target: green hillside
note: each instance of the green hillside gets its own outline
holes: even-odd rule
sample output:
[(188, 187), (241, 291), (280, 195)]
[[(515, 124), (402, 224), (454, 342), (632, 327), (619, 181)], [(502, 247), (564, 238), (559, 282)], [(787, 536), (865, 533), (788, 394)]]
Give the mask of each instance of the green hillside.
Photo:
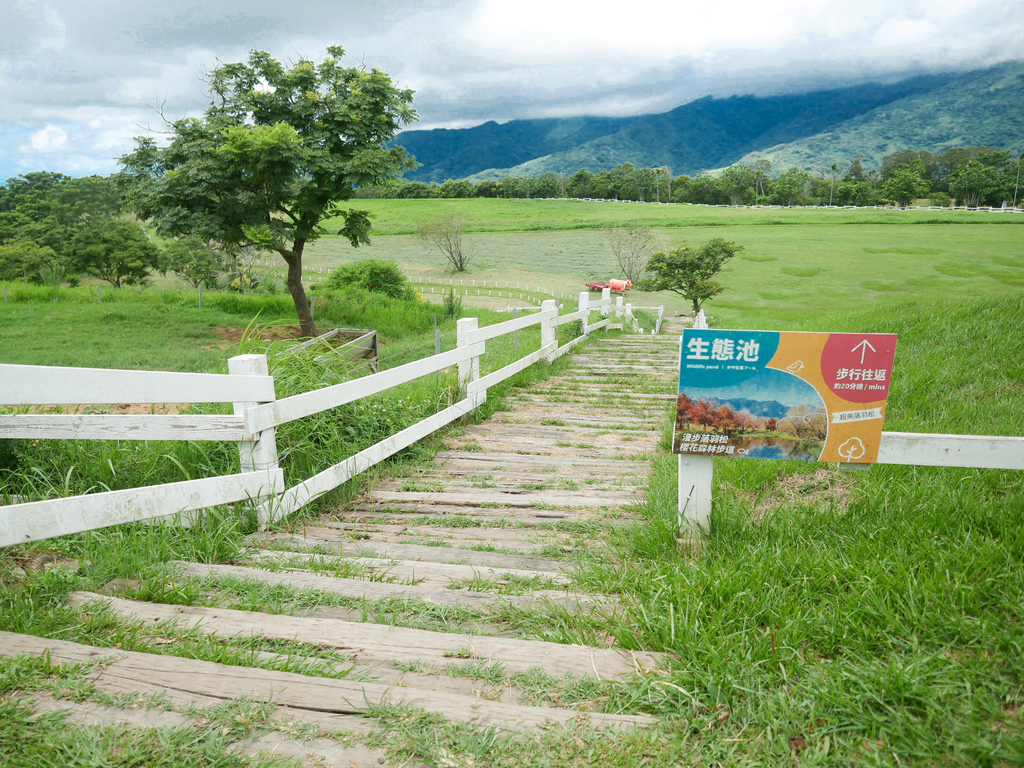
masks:
[(665, 113), (627, 118), (576, 118), (514, 121), (501, 125), (492, 122), (464, 130), (406, 131), (396, 140), (416, 156), (422, 166), (405, 177), (410, 180), (432, 182), (463, 178), (478, 181), (513, 176), (537, 176), (550, 171), (567, 177), (584, 167), (597, 172), (628, 162), (637, 167), (667, 167), (677, 176), (768, 157), (776, 170), (795, 165), (814, 172), (835, 163), (845, 166), (858, 153), (866, 170), (879, 167), (885, 155), (905, 149), (940, 151), (956, 146), (996, 146), (1019, 151), (1024, 145), (1024, 60), (968, 73), (920, 76), (890, 84), (870, 83), (846, 88), (766, 97), (740, 96), (699, 99)]
[(795, 166), (814, 171), (836, 163), (843, 167), (856, 155), (862, 155), (864, 168), (869, 169), (880, 167), (885, 156), (905, 149), (938, 152), (957, 146), (996, 146), (1018, 152), (1024, 148), (1024, 63), (1015, 62), (968, 74), (932, 91), (907, 97), (851, 119), (828, 130), (794, 141), (751, 152), (738, 161), (748, 163), (767, 157), (777, 170)]

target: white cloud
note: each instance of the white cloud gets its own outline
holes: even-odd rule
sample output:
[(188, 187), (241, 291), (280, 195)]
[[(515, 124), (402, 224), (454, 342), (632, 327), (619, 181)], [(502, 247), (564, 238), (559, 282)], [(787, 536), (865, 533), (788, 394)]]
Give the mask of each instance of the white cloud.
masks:
[(48, 125), (43, 129), (31, 134), (28, 145), (21, 148), (23, 152), (46, 154), (61, 153), (68, 145), (68, 134), (62, 128), (52, 125)]
[(997, 0), (737, 0), (729, 2), (642, 0), (335, 0), (217, 0), (9, 0), (0, 34), (0, 177), (17, 156), (57, 163), (64, 157), (86, 167), (110, 167), (145, 123), (161, 123), (149, 105), (162, 104), (171, 120), (201, 110), (207, 103), (200, 75), (222, 61), (241, 61), (253, 46), (283, 59), (320, 58), (328, 44), (343, 44), (353, 62), (384, 68), (404, 87), (416, 88), (416, 105), (425, 125), (465, 125), (484, 120), (579, 114), (622, 114), (666, 110), (703, 95), (760, 94), (865, 81), (873, 78), (978, 67), (1021, 57), (1024, 21), (1019, 2)]

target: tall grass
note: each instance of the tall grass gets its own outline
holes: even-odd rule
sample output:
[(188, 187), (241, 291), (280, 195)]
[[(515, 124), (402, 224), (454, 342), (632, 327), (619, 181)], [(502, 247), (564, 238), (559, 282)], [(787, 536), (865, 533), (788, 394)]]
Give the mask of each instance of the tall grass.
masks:
[[(698, 553), (677, 543), (674, 456), (659, 457), (643, 511), (646, 519), (622, 538), (622, 564), (598, 588), (624, 590), (631, 605), (626, 618), (610, 629), (624, 646), (671, 651), (678, 660), (673, 674), (652, 700), (654, 712), (681, 715), (689, 725), (676, 737), (705, 764), (776, 764), (790, 760), (829, 765), (1018, 765), (1024, 762), (1024, 732), (1019, 721), (1024, 689), (1024, 474), (1007, 471), (888, 466), (853, 472), (781, 462), (742, 460), (717, 462), (713, 527), (705, 549)], [(890, 312), (885, 329), (900, 333), (888, 428), (939, 432), (1020, 434), (1024, 386), (1019, 330), (1024, 301), (1019, 295), (992, 302), (964, 302)], [(863, 327), (872, 316), (849, 316), (836, 320), (836, 329)], [(705, 728), (714, 728), (716, 739), (698, 738)]]

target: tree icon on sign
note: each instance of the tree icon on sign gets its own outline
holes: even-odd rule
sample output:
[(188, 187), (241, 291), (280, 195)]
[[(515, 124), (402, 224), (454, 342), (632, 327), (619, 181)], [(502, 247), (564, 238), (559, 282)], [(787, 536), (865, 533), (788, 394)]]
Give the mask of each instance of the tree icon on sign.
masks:
[(848, 463), (861, 458), (865, 455), (866, 451), (865, 445), (860, 438), (852, 437), (839, 446), (838, 450), (839, 456), (845, 459)]

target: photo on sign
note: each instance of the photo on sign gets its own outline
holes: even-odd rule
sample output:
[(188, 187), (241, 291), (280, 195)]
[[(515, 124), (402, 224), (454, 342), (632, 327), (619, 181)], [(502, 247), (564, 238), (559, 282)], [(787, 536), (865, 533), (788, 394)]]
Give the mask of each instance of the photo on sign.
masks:
[[(739, 386), (707, 388), (681, 386), (678, 395), (674, 452), (740, 457), (816, 461), (820, 457), (827, 438), (829, 423), (828, 412), (820, 394), (811, 384), (785, 371), (765, 368)], [(756, 391), (756, 400), (750, 396)]]

